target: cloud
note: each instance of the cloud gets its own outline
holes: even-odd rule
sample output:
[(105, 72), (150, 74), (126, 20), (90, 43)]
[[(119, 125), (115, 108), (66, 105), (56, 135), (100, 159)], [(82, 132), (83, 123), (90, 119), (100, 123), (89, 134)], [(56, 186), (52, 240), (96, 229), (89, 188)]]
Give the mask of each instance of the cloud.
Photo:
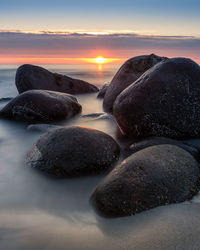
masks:
[(102, 53), (106, 56), (121, 58), (128, 58), (141, 53), (155, 53), (168, 56), (185, 56), (193, 58), (200, 61), (200, 57), (199, 53), (200, 49), (200, 38), (191, 36), (155, 36), (138, 34), (130, 31), (120, 32), (111, 31), (99, 32), (90, 32), (82, 31), (78, 32), (70, 31), (37, 31), (5, 30), (0, 32), (0, 55), (14, 56), (16, 55), (24, 57), (35, 56), (47, 57), (51, 56), (56, 57), (88, 57), (97, 55), (98, 53)]

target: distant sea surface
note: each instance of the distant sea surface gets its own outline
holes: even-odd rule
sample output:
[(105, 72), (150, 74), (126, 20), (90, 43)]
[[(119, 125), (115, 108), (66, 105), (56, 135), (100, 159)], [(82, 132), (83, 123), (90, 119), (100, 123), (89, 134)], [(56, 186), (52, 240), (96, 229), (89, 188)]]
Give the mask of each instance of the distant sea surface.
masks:
[[(106, 249), (113, 250), (181, 250), (200, 249), (200, 196), (198, 195), (191, 201), (177, 204), (159, 207), (134, 216), (116, 219), (106, 219), (98, 217), (89, 204), (89, 198), (95, 188), (104, 177), (90, 177), (60, 180), (49, 179), (25, 166), (24, 161), (26, 153), (43, 132), (27, 131), (27, 124), (0, 119), (0, 250), (102, 250)], [(98, 65), (49, 65), (43, 66), (49, 70), (85, 80), (100, 87), (103, 83), (110, 82), (120, 65), (105, 65), (98, 71)], [(79, 125), (98, 129), (111, 135), (116, 139), (117, 126), (113, 118), (97, 117), (85, 117), (79, 116), (68, 121), (61, 121), (64, 126)], [(8, 102), (7, 97), (13, 97), (18, 94), (16, 89), (14, 80), (17, 66), (0, 65), (0, 109)], [(102, 113), (102, 100), (97, 99), (95, 94), (76, 96), (83, 107), (83, 114)]]

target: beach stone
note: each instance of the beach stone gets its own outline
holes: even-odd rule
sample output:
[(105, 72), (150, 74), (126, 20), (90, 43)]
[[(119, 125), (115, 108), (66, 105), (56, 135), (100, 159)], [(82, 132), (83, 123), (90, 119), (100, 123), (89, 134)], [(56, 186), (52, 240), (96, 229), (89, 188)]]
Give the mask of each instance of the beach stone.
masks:
[(172, 139), (163, 137), (151, 137), (144, 139), (144, 140), (133, 143), (130, 147), (124, 150), (124, 156), (127, 157), (145, 148), (157, 145), (168, 144), (175, 145), (182, 148), (187, 151), (191, 154), (199, 161), (200, 159), (200, 149), (196, 147), (196, 146), (183, 141), (177, 140)]
[(61, 127), (62, 126), (47, 124), (31, 124), (27, 126), (27, 130), (29, 131), (40, 132), (46, 132), (53, 129)]
[(97, 97), (98, 98), (103, 99), (106, 93), (107, 89), (109, 85), (110, 84), (104, 84), (101, 89), (100, 89), (98, 94)]
[(125, 134), (133, 137), (134, 138), (144, 138), (152, 136), (157, 136), (175, 138), (185, 138), (198, 137), (200, 133), (200, 66), (191, 60), (186, 58), (172, 58), (161, 62), (146, 72), (128, 88), (121, 93), (117, 98), (114, 104), (114, 111), (113, 113), (121, 129)]
[(91, 113), (83, 115), (81, 116), (84, 118), (97, 118), (107, 113), (101, 113), (103, 112), (99, 113)]
[(87, 128), (79, 127), (73, 127), (54, 129), (41, 136), (37, 142), (33, 145), (28, 154), (26, 160), (27, 165), (40, 171), (50, 176), (59, 178), (74, 177), (99, 174), (112, 166), (118, 160), (120, 152), (120, 148), (113, 138), (106, 134), (100, 131)]
[(41, 67), (27, 64), (20, 66), (17, 70), (15, 80), (16, 86), (20, 94), (28, 90), (35, 89), (39, 89), (55, 91), (72, 94), (80, 94), (98, 92), (98, 88), (95, 86), (85, 81), (77, 79), (72, 78), (65, 75), (57, 74), (58, 73), (53, 73)]
[(0, 112), (0, 116), (18, 120), (30, 122), (47, 121), (66, 119), (70, 118), (77, 114), (81, 112), (81, 105), (77, 101), (77, 100), (74, 96), (67, 94), (58, 92), (43, 90), (31, 90), (23, 93), (19, 95), (7, 104)]
[(110, 115), (106, 113), (92, 113), (90, 114), (82, 115), (82, 118), (88, 118), (95, 121), (96, 120), (103, 120), (112, 119), (114, 118)]
[(107, 177), (99, 185), (91, 197), (91, 203), (99, 215), (106, 217), (116, 217), (132, 215), (159, 206), (174, 203), (182, 202), (191, 198), (198, 192), (200, 175), (199, 165), (192, 155), (183, 149), (174, 145), (165, 145), (152, 146), (137, 152), (126, 159), (119, 165), (111, 171)]
[(2, 97), (4, 98), (0, 98), (0, 102), (7, 102), (13, 99), (15, 97)]
[(128, 60), (123, 64), (115, 75), (108, 87), (105, 95), (103, 103), (103, 107), (106, 112), (112, 113), (113, 109), (113, 105), (116, 98), (120, 93), (134, 82), (146, 71), (153, 66), (161, 61), (166, 59), (166, 57), (162, 57), (152, 54), (150, 55), (144, 55), (131, 58)]

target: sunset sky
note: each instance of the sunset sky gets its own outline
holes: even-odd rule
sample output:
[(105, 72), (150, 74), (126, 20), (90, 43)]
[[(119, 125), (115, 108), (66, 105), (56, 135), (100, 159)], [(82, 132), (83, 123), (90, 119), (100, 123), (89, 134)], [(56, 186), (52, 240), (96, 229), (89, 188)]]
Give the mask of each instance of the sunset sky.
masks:
[(189, 57), (200, 63), (200, 0), (171, 0), (165, 1), (151, 0), (126, 0), (122, 1), (114, 0), (91, 1), (87, 0), (83, 1), (41, 0), (30, 1), (14, 0), (0, 0), (0, 64), (7, 64), (36, 63), (40, 64), (55, 63), (74, 63), (89, 62), (84, 58), (90, 58), (101, 56), (117, 59), (116, 62), (132, 57), (136, 55), (154, 53), (165, 56), (173, 57), (180, 56)]

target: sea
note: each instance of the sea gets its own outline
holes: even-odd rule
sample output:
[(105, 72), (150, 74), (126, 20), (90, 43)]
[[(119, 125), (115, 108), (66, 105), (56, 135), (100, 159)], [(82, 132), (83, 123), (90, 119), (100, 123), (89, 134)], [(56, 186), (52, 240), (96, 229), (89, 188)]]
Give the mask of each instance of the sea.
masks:
[[(179, 250), (200, 249), (200, 195), (195, 196), (193, 200), (177, 204), (163, 206), (132, 216), (114, 219), (106, 219), (98, 216), (89, 204), (89, 198), (104, 176), (79, 178), (59, 180), (50, 179), (25, 166), (24, 161), (27, 152), (35, 141), (42, 135), (42, 131), (31, 131), (27, 129), (28, 124), (0, 119), (0, 250), (121, 250)], [(77, 96), (78, 100), (83, 108), (82, 114), (87, 116), (79, 116), (67, 121), (63, 121), (62, 125), (67, 126), (78, 125), (97, 129), (107, 133), (118, 141), (116, 121), (102, 112), (102, 99), (97, 99), (97, 93)], [(100, 87), (105, 83), (109, 83), (119, 68), (120, 64), (105, 64), (100, 68), (96, 65), (41, 65), (50, 71), (65, 74), (71, 77), (82, 79)], [(0, 65), (0, 108), (7, 104), (9, 100), (18, 94), (15, 84), (15, 75), (18, 65)], [(99, 116), (89, 116), (95, 113), (103, 113)]]

